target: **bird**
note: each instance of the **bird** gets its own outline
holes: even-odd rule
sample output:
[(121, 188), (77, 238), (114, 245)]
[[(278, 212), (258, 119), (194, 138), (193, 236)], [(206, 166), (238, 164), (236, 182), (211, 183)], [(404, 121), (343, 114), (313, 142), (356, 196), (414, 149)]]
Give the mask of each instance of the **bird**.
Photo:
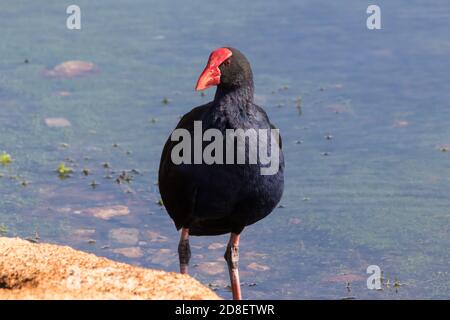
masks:
[[(158, 176), (158, 184), (162, 201), (177, 230), (181, 229), (178, 249), (180, 273), (187, 274), (191, 253), (188, 236), (208, 236), (230, 234), (224, 257), (227, 263), (231, 285), (233, 300), (242, 300), (239, 273), (239, 246), (240, 236), (244, 228), (268, 216), (280, 202), (284, 188), (284, 159), (281, 135), (266, 135), (268, 149), (278, 157), (274, 159), (277, 165), (272, 174), (262, 174), (262, 169), (268, 166), (259, 157), (256, 161), (238, 162), (239, 146), (225, 147), (228, 130), (254, 130), (259, 138), (264, 137), (265, 132), (278, 132), (277, 128), (271, 123), (267, 114), (254, 100), (254, 90), (253, 73), (249, 62), (242, 52), (233, 47), (221, 47), (211, 52), (206, 66), (198, 79), (195, 90), (200, 91), (216, 86), (216, 91), (213, 100), (203, 105), (194, 108), (183, 116), (167, 140), (162, 151)], [(224, 157), (231, 155), (227, 162), (217, 161), (209, 164), (205, 161), (195, 162), (196, 153), (202, 153), (208, 144), (204, 139), (200, 145), (201, 149), (196, 149), (194, 141), (189, 142), (193, 152), (188, 148), (179, 153), (188, 160), (181, 163), (173, 160), (173, 154), (180, 141), (173, 138), (173, 133), (178, 130), (195, 135), (196, 123), (201, 123), (202, 134), (211, 129), (216, 133), (222, 133), (223, 140), (214, 153), (224, 153)], [(251, 140), (244, 136), (245, 146), (245, 159), (249, 159), (251, 150), (249, 146)], [(221, 135), (213, 137), (220, 142)]]

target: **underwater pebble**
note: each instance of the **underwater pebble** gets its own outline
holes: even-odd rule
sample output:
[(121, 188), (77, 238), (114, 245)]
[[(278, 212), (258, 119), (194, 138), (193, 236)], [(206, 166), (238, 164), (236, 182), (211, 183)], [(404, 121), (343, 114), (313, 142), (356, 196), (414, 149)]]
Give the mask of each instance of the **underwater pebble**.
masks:
[(302, 222), (301, 219), (297, 218), (291, 218), (289, 221), (290, 224), (298, 225), (299, 224)]
[(83, 213), (105, 220), (108, 220), (114, 217), (119, 216), (129, 215), (130, 213), (129, 208), (125, 206), (121, 205), (116, 205), (114, 206), (96, 207), (83, 210)]
[(96, 231), (95, 229), (77, 229), (72, 232), (72, 235), (78, 238), (89, 238), (93, 236), (91, 235), (94, 235)]
[(62, 97), (64, 97), (71, 96), (72, 94), (71, 92), (67, 91), (59, 91), (57, 94)]
[(70, 121), (64, 118), (46, 118), (45, 120), (45, 124), (49, 127), (53, 128), (57, 128), (70, 127), (71, 125)]
[(252, 260), (263, 258), (266, 258), (268, 255), (264, 253), (261, 253), (253, 251), (249, 251), (245, 252), (244, 250), (244, 255), (245, 255), (247, 259)]
[(209, 250), (213, 250), (220, 249), (225, 247), (225, 244), (223, 243), (212, 243), (214, 244), (210, 244), (208, 247)]
[(326, 108), (329, 112), (338, 113), (343, 113), (348, 112), (348, 107), (343, 104), (335, 103), (327, 106)]
[(206, 262), (198, 265), (196, 268), (199, 272), (210, 275), (216, 275), (221, 274), (226, 271), (225, 270), (225, 263), (221, 262)]
[[(57, 207), (56, 212), (64, 214), (69, 213), (72, 211), (72, 208), (68, 207), (61, 207), (63, 208), (58, 208)], [(75, 232), (79, 231), (77, 230), (73, 231)], [(45, 192), (44, 190), (43, 192)], [(80, 230), (82, 230), (81, 228)]]
[(337, 275), (331, 276), (325, 279), (326, 281), (331, 282), (352, 282), (365, 280), (365, 278), (361, 276), (353, 274), (343, 274), (341, 275)]
[(98, 71), (98, 67), (91, 62), (75, 60), (67, 61), (60, 64), (56, 66), (52, 69), (44, 70), (44, 75), (48, 77), (52, 77), (69, 78), (82, 76), (86, 75), (91, 74)]
[(143, 252), (141, 248), (137, 247), (126, 247), (128, 248), (123, 248), (113, 249), (112, 252), (122, 255), (128, 258), (140, 258), (143, 256)]
[(150, 242), (164, 242), (168, 241), (168, 237), (164, 236), (157, 232), (151, 231), (146, 231), (145, 234), (150, 240)]
[(229, 286), (229, 282), (227, 280), (221, 279), (217, 279), (219, 280), (214, 280), (214, 281), (208, 284), (208, 285), (211, 289), (215, 291), (219, 289), (227, 288)]
[(109, 231), (109, 236), (113, 241), (118, 242), (124, 244), (137, 244), (137, 243), (139, 239), (139, 230), (134, 228), (116, 228), (118, 229), (113, 229)]
[(409, 124), (409, 122), (405, 120), (398, 120), (400, 121), (396, 121), (394, 124), (394, 127), (399, 128), (407, 127)]
[(162, 265), (162, 266), (167, 267), (174, 263), (178, 261), (178, 255), (173, 252), (169, 249), (161, 249), (156, 252), (151, 254), (151, 256), (149, 260), (151, 263)]
[(248, 270), (249, 269), (257, 271), (267, 271), (271, 268), (265, 265), (259, 264), (255, 262), (252, 263), (247, 266)]

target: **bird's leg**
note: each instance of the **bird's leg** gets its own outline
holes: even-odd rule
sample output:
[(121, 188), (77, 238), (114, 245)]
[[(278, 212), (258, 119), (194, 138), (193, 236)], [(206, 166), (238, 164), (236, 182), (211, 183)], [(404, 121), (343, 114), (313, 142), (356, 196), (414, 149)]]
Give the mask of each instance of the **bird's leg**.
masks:
[(240, 236), (239, 234), (231, 233), (230, 238), (224, 257), (227, 262), (228, 267), (229, 271), (231, 285), (233, 297), (234, 300), (241, 300), (242, 298), (241, 294), (239, 274), (238, 270), (239, 252), (239, 242)]
[(189, 229), (187, 228), (182, 228), (178, 249), (180, 268), (180, 273), (183, 274), (187, 274), (188, 272), (188, 266), (191, 255), (190, 247), (189, 242)]

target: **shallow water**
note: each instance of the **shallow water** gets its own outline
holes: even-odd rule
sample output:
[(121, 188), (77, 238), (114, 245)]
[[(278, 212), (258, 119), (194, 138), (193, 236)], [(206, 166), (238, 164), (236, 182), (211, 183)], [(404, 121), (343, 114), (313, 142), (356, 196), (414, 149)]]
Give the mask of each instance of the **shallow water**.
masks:
[[(444, 0), (422, 1), (380, 1), (383, 30), (373, 32), (365, 28), (367, 1), (293, 1), (273, 2), (261, 1), (193, 2), (188, 6), (182, 1), (161, 2), (77, 1), (82, 10), (82, 31), (68, 31), (65, 26), (65, 3), (34, 4), (21, 0), (2, 5), (0, 16), (0, 151), (11, 153), (13, 164), (0, 167), (0, 232), (74, 247), (117, 260), (176, 272), (178, 235), (164, 209), (158, 205), (157, 172), (162, 145), (181, 115), (212, 97), (212, 89), (203, 98), (192, 89), (211, 49), (229, 44), (245, 52), (254, 69), (257, 99), (282, 132), (286, 162), (286, 187), (280, 208), (267, 218), (243, 231), (241, 246), (241, 274), (244, 298), (302, 299), (307, 298), (330, 299), (355, 298), (359, 299), (450, 298), (449, 252), (450, 152), (440, 151), (450, 146), (450, 75), (450, 35), (448, 27), (450, 3)], [(193, 255), (191, 274), (205, 284), (210, 284), (222, 297), (229, 298), (223, 253), (227, 236), (191, 238)], [(54, 79), (43, 77), (43, 71), (69, 59), (95, 62), (101, 72), (80, 78)], [(128, 207), (131, 214), (104, 220), (85, 214), (87, 208), (120, 204)], [(381, 266), (386, 281), (381, 292), (366, 289), (366, 268), (373, 264)], [(61, 116), (72, 123), (68, 128), (48, 128), (43, 120)], [(70, 177), (61, 180), (55, 170), (62, 161), (76, 170)], [(138, 169), (130, 183), (117, 184), (115, 180), (122, 170)], [(83, 168), (90, 169), (89, 177), (82, 174)], [(301, 97), (301, 113), (296, 104)], [(161, 103), (166, 96), (170, 104)]]

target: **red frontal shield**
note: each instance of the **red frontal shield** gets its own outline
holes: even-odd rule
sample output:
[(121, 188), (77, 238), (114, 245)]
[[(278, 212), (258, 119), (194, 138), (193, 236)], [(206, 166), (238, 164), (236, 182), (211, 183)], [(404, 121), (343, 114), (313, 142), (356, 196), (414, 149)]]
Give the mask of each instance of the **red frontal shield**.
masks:
[(233, 55), (230, 49), (224, 48), (219, 48), (212, 52), (209, 58), (207, 65), (197, 81), (196, 89), (197, 91), (206, 89), (213, 86), (220, 84), (220, 78), (221, 74), (219, 66), (226, 60)]

